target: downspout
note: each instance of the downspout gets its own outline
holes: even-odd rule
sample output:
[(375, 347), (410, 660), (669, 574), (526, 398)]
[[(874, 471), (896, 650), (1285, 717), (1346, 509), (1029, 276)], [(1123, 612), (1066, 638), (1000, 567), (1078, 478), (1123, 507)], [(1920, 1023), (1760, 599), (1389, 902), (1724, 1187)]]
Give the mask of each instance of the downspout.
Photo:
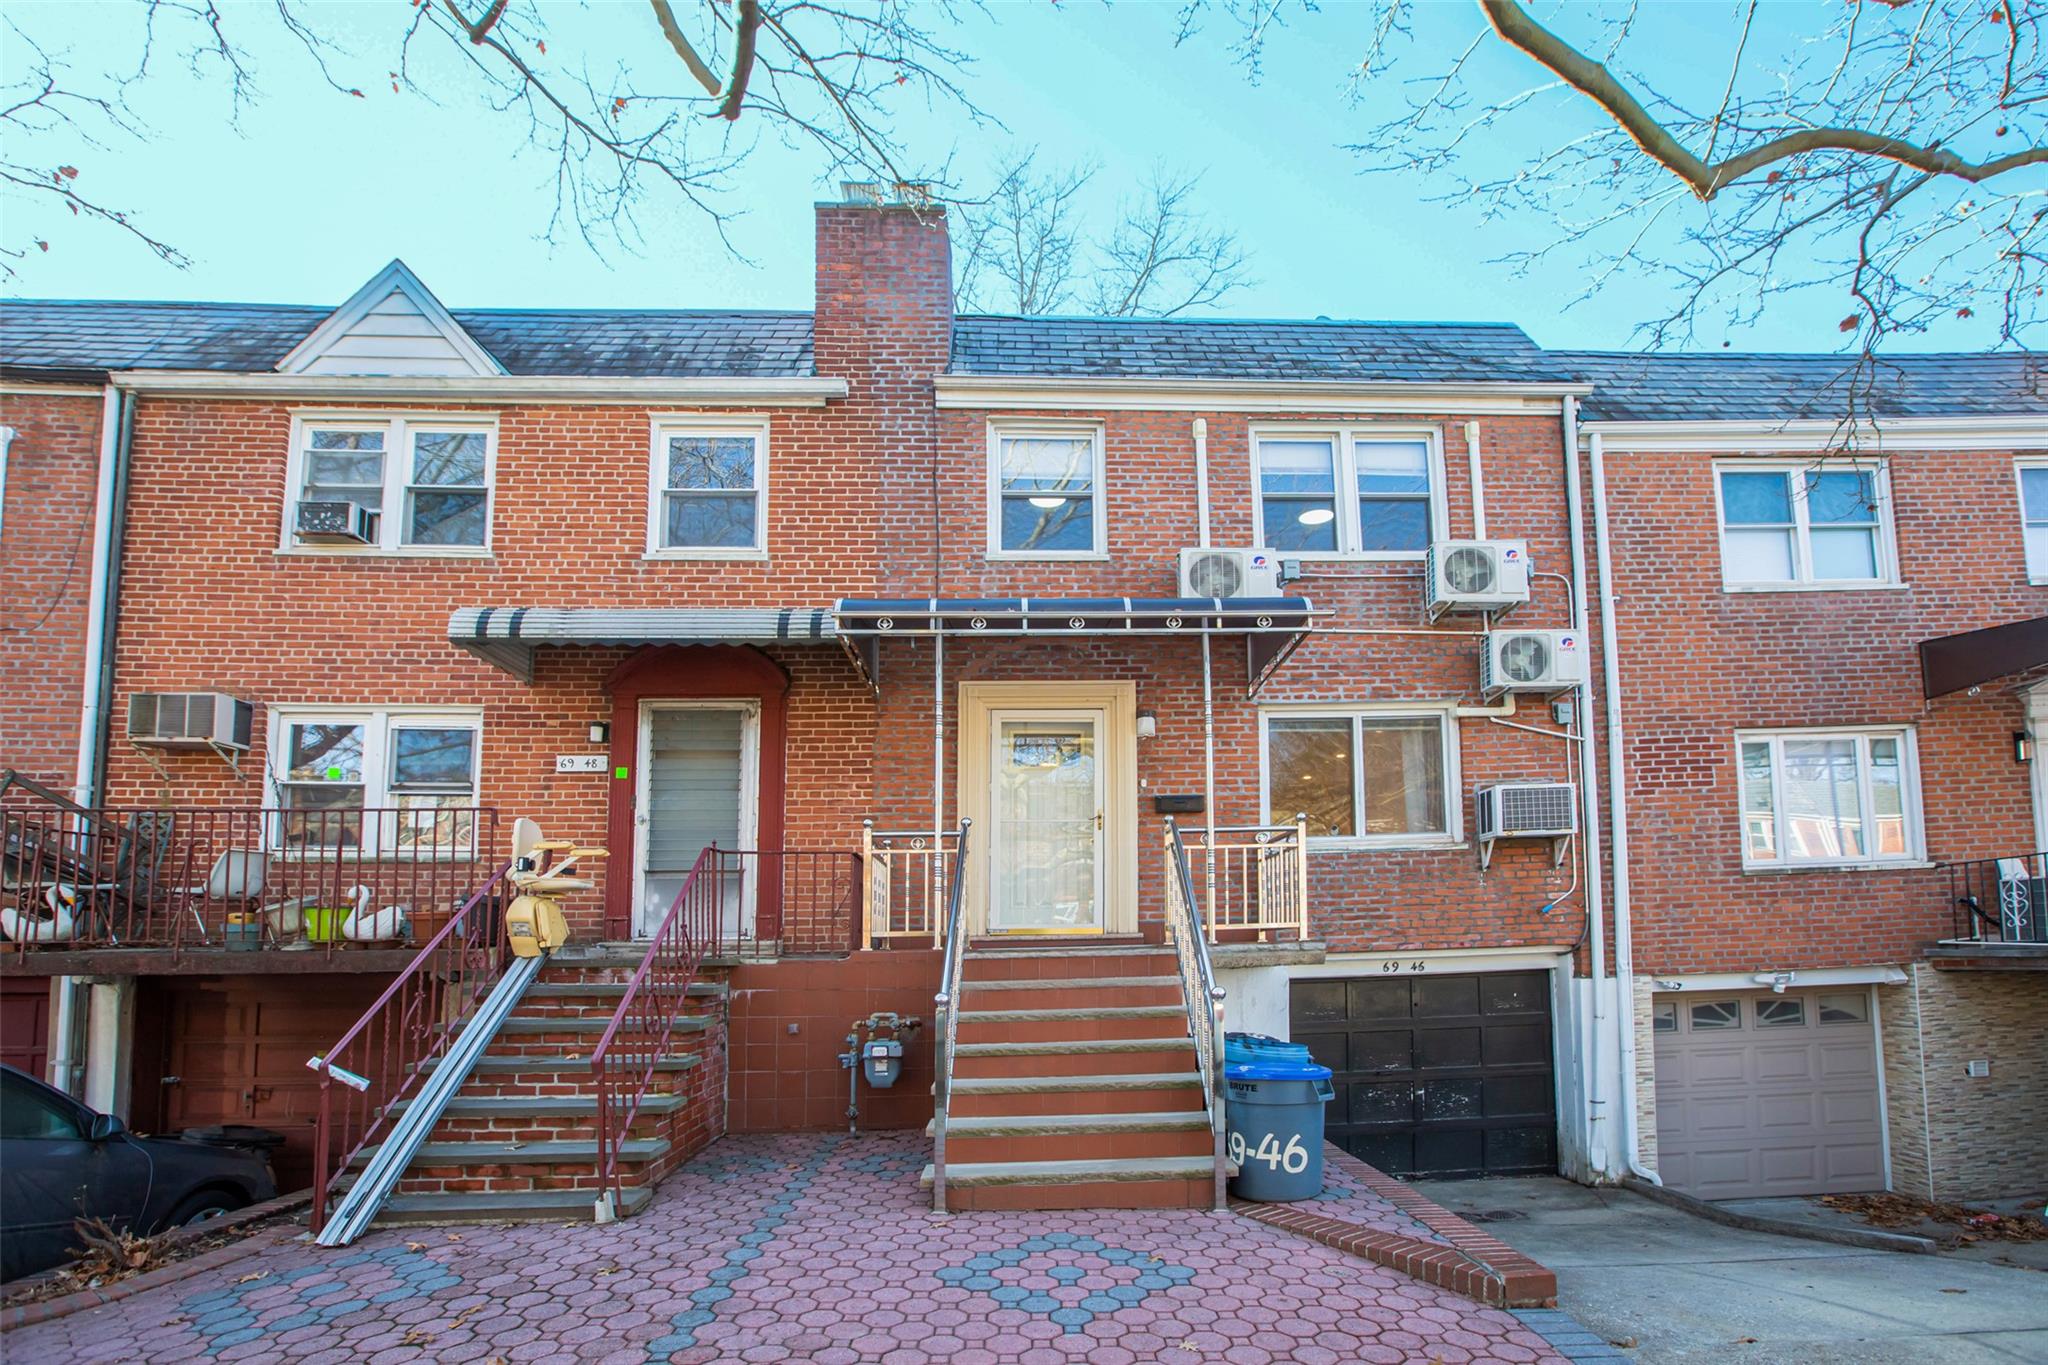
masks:
[[(1476, 421), (1468, 421), (1463, 425), (1467, 451), (1475, 540), (1485, 540), (1487, 535), (1483, 483), (1482, 458), (1479, 441), (1480, 424)], [(1567, 395), (1566, 422), (1568, 428), (1575, 425), (1571, 405), (1573, 400)]]
[(1595, 524), (1595, 544), (1601, 588), (1600, 596), (1603, 684), (1607, 699), (1608, 781), (1613, 812), (1612, 841), (1616, 988), (1620, 1003), (1616, 1031), (1621, 1063), (1621, 1107), (1624, 1135), (1622, 1155), (1629, 1173), (1659, 1186), (1660, 1178), (1639, 1165), (1636, 1096), (1636, 1055), (1628, 856), (1623, 717), (1621, 712), (1620, 685), (1602, 437), (1597, 431), (1590, 436), (1589, 450)]
[[(1602, 835), (1597, 733), (1590, 721), (1591, 692), (1588, 687), (1578, 724), (1584, 742), (1581, 797), (1586, 834), (1583, 847), (1590, 978), (1593, 1000), (1593, 1023), (1582, 1031), (1582, 1049), (1587, 1059), (1588, 1163), (1596, 1175), (1605, 1169), (1604, 1134), (1599, 1145), (1593, 1142), (1599, 1096), (1601, 1026), (1606, 1013), (1601, 985), (1604, 975), (1605, 898), (1602, 877)], [(1571, 616), (1573, 628), (1584, 636), (1589, 621), (1583, 490), (1579, 462), (1578, 404), (1569, 394), (1563, 399), (1563, 430), (1571, 575)], [(1608, 636), (1603, 632), (1603, 653), (1607, 653)], [(1597, 1145), (1601, 1159), (1594, 1159)]]
[[(928, 910), (932, 920), (935, 946), (942, 944), (945, 920), (939, 904), (943, 859), (943, 835), (945, 827), (944, 770), (945, 711), (944, 694), (944, 635), (936, 632), (932, 637), (934, 649), (933, 783), (932, 789), (933, 835), (928, 897)], [(966, 877), (967, 869), (963, 866), (955, 866), (954, 877)], [(932, 600), (936, 611), (937, 599)]]
[[(1207, 918), (1213, 932), (1216, 901), (1216, 861), (1215, 742), (1211, 634), (1205, 629), (1201, 637), (1203, 685), (1205, 846), (1204, 855), (1205, 894)], [(1211, 544), (1211, 522), (1207, 441), (1208, 427), (1206, 419), (1198, 417), (1191, 423), (1195, 461), (1199, 548), (1208, 549)]]
[(86, 656), (81, 680), (82, 696), (74, 799), (89, 808), (101, 803), (103, 779), (105, 715), (111, 697), (114, 602), (118, 595), (122, 543), (125, 538), (127, 469), (132, 433), (132, 397), (110, 383), (104, 389), (86, 634)]

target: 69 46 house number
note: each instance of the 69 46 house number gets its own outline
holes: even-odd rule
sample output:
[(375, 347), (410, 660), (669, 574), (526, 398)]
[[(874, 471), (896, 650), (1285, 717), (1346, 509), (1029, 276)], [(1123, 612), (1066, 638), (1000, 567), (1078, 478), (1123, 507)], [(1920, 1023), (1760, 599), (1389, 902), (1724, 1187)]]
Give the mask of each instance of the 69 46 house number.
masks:
[(1250, 1161), (1264, 1162), (1270, 1169), (1298, 1175), (1308, 1166), (1309, 1154), (1298, 1134), (1290, 1135), (1285, 1146), (1281, 1146), (1272, 1132), (1263, 1134), (1256, 1149), (1250, 1149), (1243, 1132), (1231, 1132), (1228, 1139), (1228, 1153), (1230, 1160), (1242, 1168)]
[(1391, 960), (1383, 961), (1380, 968), (1381, 974), (1412, 973), (1425, 973), (1430, 969), (1427, 959), (1414, 959), (1412, 960)]

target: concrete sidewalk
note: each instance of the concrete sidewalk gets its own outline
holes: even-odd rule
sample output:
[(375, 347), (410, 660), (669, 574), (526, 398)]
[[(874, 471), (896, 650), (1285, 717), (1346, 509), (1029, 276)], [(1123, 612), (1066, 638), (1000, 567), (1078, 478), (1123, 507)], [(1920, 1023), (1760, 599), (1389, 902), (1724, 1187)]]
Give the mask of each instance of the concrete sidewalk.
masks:
[(1421, 1192), (1556, 1271), (1560, 1306), (1608, 1340), (1636, 1342), (1626, 1355), (1643, 1362), (1764, 1362), (1806, 1365), (2002, 1365), (2048, 1361), (2048, 1276), (2031, 1269), (1953, 1257), (1855, 1249), (1727, 1228), (1616, 1189), (1592, 1190), (1554, 1177), (1419, 1183)]

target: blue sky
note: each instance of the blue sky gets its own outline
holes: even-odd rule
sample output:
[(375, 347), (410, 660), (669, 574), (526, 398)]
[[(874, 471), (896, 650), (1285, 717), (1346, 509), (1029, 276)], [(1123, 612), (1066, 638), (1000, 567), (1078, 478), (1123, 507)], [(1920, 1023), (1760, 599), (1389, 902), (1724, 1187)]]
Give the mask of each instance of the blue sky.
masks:
[[(735, 237), (750, 260), (735, 260), (690, 210), (655, 198), (645, 208), (640, 249), (599, 257), (572, 236), (554, 247), (543, 241), (551, 166), (507, 119), (454, 90), (440, 107), (389, 91), (387, 34), (406, 14), (400, 3), (327, 5), (364, 54), (347, 68), (369, 97), (355, 100), (328, 90), (258, 5), (232, 0), (228, 13), (251, 35), (262, 99), (232, 128), (221, 82), (170, 63), (132, 98), (152, 138), (66, 152), (91, 190), (138, 211), (151, 230), (188, 250), (195, 264), (177, 271), (106, 230), (50, 221), (51, 251), (33, 254), (6, 293), (43, 297), (219, 298), (337, 303), (393, 255), (403, 257), (449, 305), (808, 307), (811, 298), (811, 202), (827, 195), (815, 155), (764, 140), (734, 181)], [(1157, 164), (1201, 172), (1205, 211), (1240, 234), (1259, 282), (1223, 307), (1232, 316), (1513, 320), (1551, 346), (1627, 347), (1647, 298), (1628, 285), (1567, 310), (1582, 281), (1575, 261), (1525, 279), (1489, 259), (1548, 238), (1544, 226), (1484, 222), (1469, 205), (1428, 203), (1432, 184), (1363, 173), (1344, 145), (1375, 118), (1345, 98), (1369, 10), (1339, 3), (1296, 18), (1275, 41), (1256, 84), (1230, 56), (1220, 16), (1197, 42), (1173, 46), (1178, 5), (1010, 2), (966, 18), (952, 39), (977, 57), (965, 83), (1003, 128), (912, 112), (901, 124), (906, 145), (967, 175), (1011, 151), (1036, 148), (1048, 162), (1095, 162), (1101, 208)], [(10, 8), (17, 24), (85, 70), (133, 62), (134, 6), (28, 0)], [(1741, 332), (1705, 329), (1703, 340), (1751, 349), (1835, 349), (1838, 299), (1781, 306)], [(1729, 6), (1701, 0), (1650, 11), (1654, 39), (1700, 53), (1702, 78), (1712, 79), (1733, 36)], [(638, 0), (600, 0), (583, 11), (564, 7), (554, 36), (620, 51), (660, 42)], [(1463, 6), (1429, 5), (1418, 11), (1424, 39), (1471, 25)], [(1820, 6), (1767, 6), (1777, 25), (1819, 24)], [(1580, 126), (1580, 111), (1562, 105), (1543, 116), (1562, 138)], [(1516, 53), (1490, 55), (1508, 78), (1534, 82)], [(1958, 350), (1983, 340), (1960, 329), (1923, 344)]]

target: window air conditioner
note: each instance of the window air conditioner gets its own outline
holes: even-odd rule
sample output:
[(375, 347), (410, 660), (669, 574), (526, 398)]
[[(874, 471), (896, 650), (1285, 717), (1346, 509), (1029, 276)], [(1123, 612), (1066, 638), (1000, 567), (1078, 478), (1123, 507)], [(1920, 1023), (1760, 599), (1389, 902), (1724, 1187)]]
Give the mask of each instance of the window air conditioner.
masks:
[(1281, 595), (1280, 560), (1273, 551), (1266, 549), (1215, 549), (1197, 548), (1180, 550), (1179, 563), (1180, 595), (1184, 597), (1211, 598), (1276, 597)]
[(300, 501), (296, 506), (295, 539), (304, 544), (369, 544), (375, 542), (377, 513), (356, 503), (343, 500)]
[(1503, 613), (1530, 599), (1530, 563), (1525, 540), (1500, 540), (1496, 541), (1432, 541), (1426, 563), (1427, 609), (1431, 621), (1448, 612), (1482, 612)]
[(1569, 835), (1576, 834), (1578, 805), (1576, 785), (1568, 782), (1515, 782), (1481, 787), (1474, 793), (1482, 871), (1489, 865), (1494, 842), (1503, 839), (1551, 839), (1554, 864), (1561, 864)]
[(247, 751), (251, 743), (253, 704), (223, 694), (208, 693), (138, 693), (129, 698), (128, 737), (135, 743), (162, 747)]
[(1587, 681), (1587, 664), (1583, 638), (1578, 632), (1561, 630), (1494, 631), (1482, 638), (1480, 666), (1482, 696), (1489, 701), (1507, 693), (1555, 693), (1578, 687)]

